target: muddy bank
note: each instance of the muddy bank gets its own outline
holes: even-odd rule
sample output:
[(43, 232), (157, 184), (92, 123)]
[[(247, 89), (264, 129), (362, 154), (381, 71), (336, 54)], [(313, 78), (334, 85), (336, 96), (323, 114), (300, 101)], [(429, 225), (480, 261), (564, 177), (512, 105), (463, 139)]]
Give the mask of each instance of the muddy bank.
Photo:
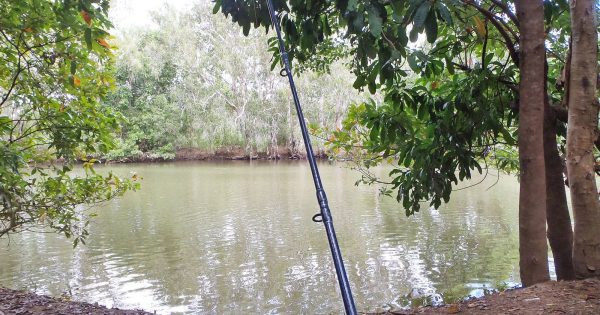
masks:
[(40, 295), (35, 294), (23, 291), (18, 291), (0, 287), (0, 315), (36, 315), (40, 314), (53, 315), (78, 314), (103, 315), (143, 315), (154, 314), (139, 310), (123, 310), (115, 308), (110, 309), (100, 305), (81, 302), (77, 302)]
[(459, 303), (446, 305), (441, 307), (422, 307), (412, 310), (400, 310), (384, 313), (368, 313), (381, 315), (388, 314), (492, 314), (518, 314), (522, 315), (555, 314), (570, 314), (593, 315), (600, 314), (600, 280), (596, 279), (575, 281), (552, 281), (532, 286), (527, 288), (513, 289), (485, 296), (481, 298), (467, 300)]
[[(306, 153), (303, 151), (289, 149), (288, 147), (281, 146), (264, 152), (256, 151), (252, 151), (248, 152), (244, 149), (240, 147), (231, 147), (223, 148), (213, 151), (190, 148), (178, 149), (173, 156), (166, 157), (149, 153), (145, 153), (134, 156), (125, 157), (116, 159), (95, 158), (103, 162), (114, 163), (132, 163), (155, 162), (178, 161), (191, 161), (214, 160), (291, 160), (306, 159)], [(329, 156), (322, 150), (316, 150), (315, 156), (320, 159), (327, 159)]]
[[(553, 281), (522, 289), (514, 289), (482, 297), (440, 307), (422, 307), (411, 310), (400, 310), (381, 313), (362, 313), (383, 315), (392, 314), (521, 314), (525, 315), (544, 314), (600, 314), (600, 279), (589, 279), (580, 281), (558, 282)], [(60, 314), (125, 315), (139, 315), (154, 314), (139, 310), (131, 310), (109, 309), (99, 305), (53, 298), (26, 292), (0, 288), (0, 315), (16, 314), (31, 315), (45, 314), (56, 315)]]

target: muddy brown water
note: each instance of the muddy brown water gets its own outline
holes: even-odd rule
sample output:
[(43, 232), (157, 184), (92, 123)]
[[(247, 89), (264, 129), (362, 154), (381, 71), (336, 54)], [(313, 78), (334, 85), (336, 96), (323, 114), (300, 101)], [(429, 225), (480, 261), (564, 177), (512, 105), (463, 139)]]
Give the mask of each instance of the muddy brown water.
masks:
[[(87, 245), (72, 249), (71, 241), (53, 234), (23, 233), (0, 241), (0, 285), (54, 295), (70, 295), (73, 299), (122, 308), (139, 308), (160, 313), (217, 314), (243, 313), (264, 314), (338, 314), (343, 309), (323, 227), (310, 219), (318, 210), (309, 169), (304, 161), (292, 162), (195, 162), (110, 165), (111, 169), (122, 175), (136, 173), (144, 178), (142, 190), (112, 201), (97, 209), (98, 215), (91, 225)], [(359, 174), (339, 164), (320, 163), (320, 167), (357, 306), (360, 311), (385, 310), (423, 303), (451, 302), (468, 295), (479, 296), (490, 290), (518, 283), (518, 233), (517, 214), (518, 184), (514, 177), (503, 174), (495, 185), (496, 177), (490, 175), (480, 186), (454, 192), (450, 202), (438, 210), (426, 209), (408, 219), (395, 199), (380, 196), (377, 186), (354, 186)]]

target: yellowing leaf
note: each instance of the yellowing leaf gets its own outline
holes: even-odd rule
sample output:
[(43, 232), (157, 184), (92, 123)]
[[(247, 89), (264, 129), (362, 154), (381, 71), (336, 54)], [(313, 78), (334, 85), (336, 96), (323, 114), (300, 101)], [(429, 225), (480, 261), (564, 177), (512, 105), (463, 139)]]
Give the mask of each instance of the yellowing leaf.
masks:
[(24, 32), (29, 33), (33, 32), (33, 29), (30, 27), (26, 27), (28, 28), (23, 29)]
[(80, 14), (84, 20), (88, 25), (89, 26), (91, 26), (91, 15), (90, 17), (89, 13), (84, 10), (83, 9), (80, 13)]
[(108, 43), (107, 41), (102, 38), (98, 38), (96, 41), (102, 46), (108, 49), (112, 48), (111, 47)]
[(483, 21), (477, 16), (473, 16), (472, 18), (475, 24), (475, 30), (480, 37), (485, 37), (487, 32), (486, 31), (485, 25)]
[(447, 312), (450, 314), (455, 314), (460, 312), (460, 309), (457, 304), (453, 304), (451, 305), (447, 308)]
[(78, 76), (74, 75), (73, 78), (73, 85), (77, 87), (80, 86), (81, 82), (80, 78)]

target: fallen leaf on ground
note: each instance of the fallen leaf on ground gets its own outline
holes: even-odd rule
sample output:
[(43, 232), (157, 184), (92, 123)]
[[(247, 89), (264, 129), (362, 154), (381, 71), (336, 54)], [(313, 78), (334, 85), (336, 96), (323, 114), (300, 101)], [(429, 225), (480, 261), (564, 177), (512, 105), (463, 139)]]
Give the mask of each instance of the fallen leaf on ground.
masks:
[(451, 305), (447, 308), (447, 312), (450, 314), (455, 314), (460, 312), (460, 310), (457, 304), (453, 304)]

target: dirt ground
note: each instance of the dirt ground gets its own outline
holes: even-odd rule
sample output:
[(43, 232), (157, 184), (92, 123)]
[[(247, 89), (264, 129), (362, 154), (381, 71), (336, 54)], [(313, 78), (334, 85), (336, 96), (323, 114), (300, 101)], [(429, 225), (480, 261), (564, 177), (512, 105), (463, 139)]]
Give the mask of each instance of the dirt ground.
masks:
[(101, 315), (139, 315), (154, 314), (138, 310), (131, 310), (109, 309), (101, 305), (79, 302), (69, 301), (31, 293), (23, 291), (17, 291), (0, 287), (0, 315), (59, 315), (78, 314)]
[(562, 282), (551, 281), (526, 288), (509, 290), (474, 299), (470, 299), (460, 303), (447, 305), (440, 307), (423, 307), (412, 310), (404, 310), (379, 314), (403, 314), (472, 314), (517, 314), (522, 315), (545, 314), (585, 314), (596, 315), (600, 314), (600, 280), (596, 279)]
[[(406, 314), (516, 314), (524, 315), (543, 314), (600, 314), (600, 279), (589, 279), (580, 281), (558, 282), (552, 281), (526, 288), (509, 290), (482, 297), (440, 307), (423, 307), (412, 310), (401, 310), (379, 314), (379, 315)], [(104, 315), (140, 315), (153, 314), (139, 310), (128, 310), (110, 309), (96, 304), (68, 301), (16, 290), (0, 288), (0, 315), (33, 315), (46, 314), (50, 315), (77, 314)]]

